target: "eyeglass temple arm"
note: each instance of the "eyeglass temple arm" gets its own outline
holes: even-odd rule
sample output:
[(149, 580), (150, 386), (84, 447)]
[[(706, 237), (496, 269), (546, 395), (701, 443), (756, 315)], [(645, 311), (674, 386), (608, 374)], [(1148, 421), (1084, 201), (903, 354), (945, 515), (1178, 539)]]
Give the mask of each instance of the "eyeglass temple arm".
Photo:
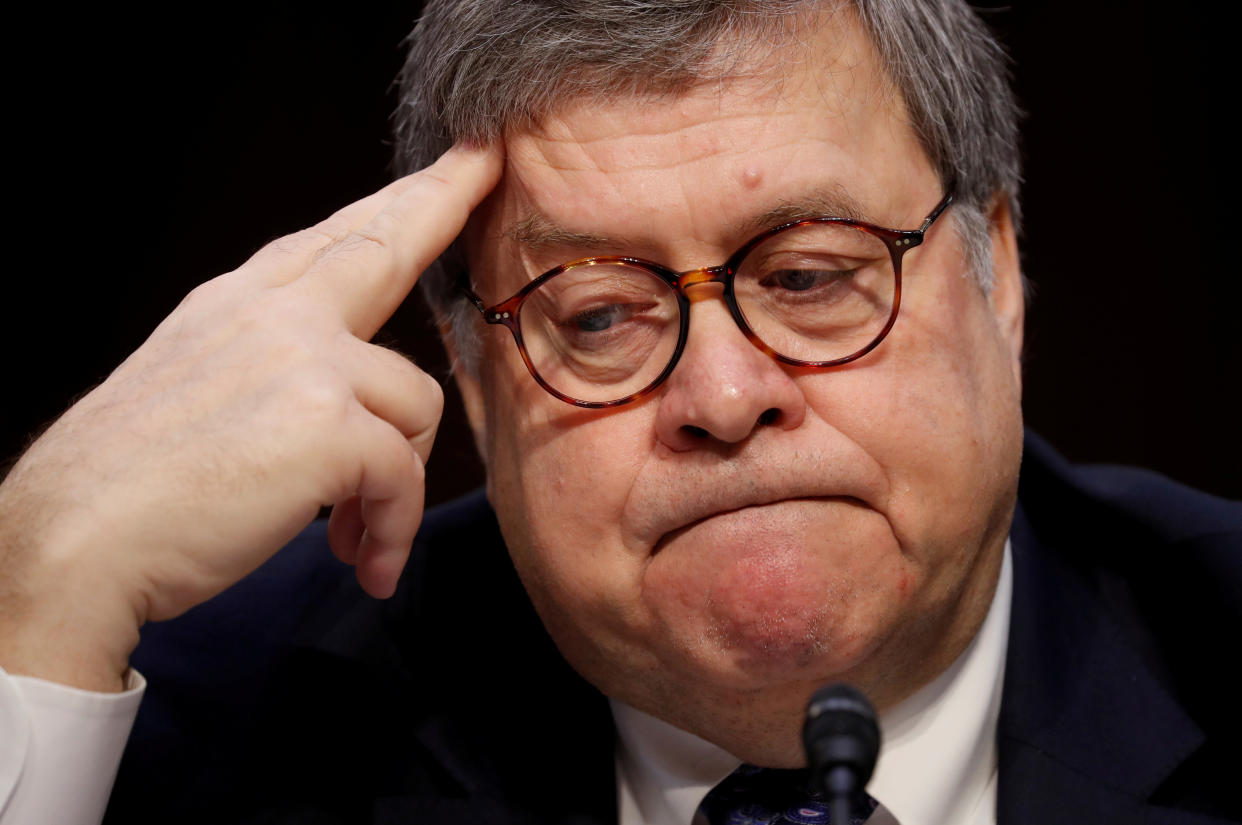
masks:
[(467, 297), (480, 313), (486, 315), (487, 308), (483, 302), (473, 291), (467, 284), (466, 276), (464, 273), (456, 279), (455, 287), (466, 297)]
[(950, 191), (925, 219), (919, 230), (920, 233), (925, 233), (933, 223), (953, 201), (953, 195)]

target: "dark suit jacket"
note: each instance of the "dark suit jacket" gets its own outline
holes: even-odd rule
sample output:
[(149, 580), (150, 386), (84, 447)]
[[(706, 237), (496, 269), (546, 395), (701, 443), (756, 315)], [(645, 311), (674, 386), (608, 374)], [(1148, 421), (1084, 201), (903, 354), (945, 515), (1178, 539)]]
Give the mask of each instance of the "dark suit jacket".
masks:
[[(148, 628), (133, 661), (151, 682), (110, 804), (108, 822), (615, 823), (614, 731), (605, 699), (568, 667), (546, 635), (509, 563), (493, 514), (480, 493), (428, 513), (397, 595), (386, 603), (369, 600), (327, 550), (323, 525), (315, 525), (246, 581), (174, 622)], [(1242, 624), (1242, 506), (1190, 491), (1152, 474), (1122, 468), (1075, 468), (1030, 436), (1013, 530), (1015, 588), (999, 738), (1001, 823), (1202, 823), (1240, 819), (1239, 704), (1227, 672)]]

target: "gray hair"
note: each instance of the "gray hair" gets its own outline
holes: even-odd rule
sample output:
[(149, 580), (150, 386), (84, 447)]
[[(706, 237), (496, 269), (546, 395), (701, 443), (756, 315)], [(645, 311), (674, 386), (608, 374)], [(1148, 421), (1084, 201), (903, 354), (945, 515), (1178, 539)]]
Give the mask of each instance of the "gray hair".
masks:
[[(457, 140), (487, 141), (509, 130), (532, 126), (569, 101), (631, 95), (672, 96), (715, 78), (727, 77), (751, 58), (745, 47), (784, 42), (788, 21), (824, 0), (429, 0), (409, 40), (409, 54), (399, 77), (400, 101), (396, 114), (396, 170), (404, 174), (426, 166)], [(965, 0), (853, 0), (854, 6), (908, 112), (913, 127), (943, 185), (954, 187), (953, 222), (965, 245), (968, 267), (984, 290), (991, 287), (991, 248), (987, 216), (997, 194), (1008, 198), (1016, 225), (1021, 169), (1017, 138), (1019, 111), (1011, 91), (1004, 51)], [(476, 337), (467, 334), (474, 308), (454, 292), (454, 283), (465, 271), (464, 254), (457, 243), (420, 278), (425, 297), (440, 319), (452, 327), (460, 361), (473, 369)]]

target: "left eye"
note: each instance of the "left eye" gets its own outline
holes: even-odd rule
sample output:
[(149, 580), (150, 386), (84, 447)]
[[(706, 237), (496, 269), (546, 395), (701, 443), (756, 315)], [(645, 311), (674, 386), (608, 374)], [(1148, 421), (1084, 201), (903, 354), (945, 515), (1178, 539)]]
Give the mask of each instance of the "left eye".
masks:
[(813, 269), (784, 269), (769, 273), (764, 280), (764, 285), (777, 287), (790, 291), (801, 292), (828, 285), (851, 276), (852, 271)]
[(632, 312), (631, 308), (624, 305), (613, 304), (592, 308), (575, 314), (568, 322), (577, 330), (583, 332), (601, 332), (626, 319)]

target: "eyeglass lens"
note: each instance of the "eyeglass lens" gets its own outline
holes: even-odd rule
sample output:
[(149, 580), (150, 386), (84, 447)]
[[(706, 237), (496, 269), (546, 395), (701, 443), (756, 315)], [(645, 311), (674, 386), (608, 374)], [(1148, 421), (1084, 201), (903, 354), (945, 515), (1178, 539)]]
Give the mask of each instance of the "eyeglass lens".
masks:
[[(811, 222), (793, 226), (764, 240), (737, 263), (733, 281), (734, 296), (746, 326), (778, 354), (800, 361), (825, 362), (848, 357), (870, 346), (884, 331), (893, 305), (896, 281), (891, 254), (884, 240), (852, 225), (838, 222)], [(523, 301), (518, 319), (528, 358), (542, 380), (562, 394), (587, 402), (610, 402), (644, 390), (663, 372), (677, 353), (681, 309), (675, 286), (641, 266), (617, 262), (584, 262), (547, 280)]]

